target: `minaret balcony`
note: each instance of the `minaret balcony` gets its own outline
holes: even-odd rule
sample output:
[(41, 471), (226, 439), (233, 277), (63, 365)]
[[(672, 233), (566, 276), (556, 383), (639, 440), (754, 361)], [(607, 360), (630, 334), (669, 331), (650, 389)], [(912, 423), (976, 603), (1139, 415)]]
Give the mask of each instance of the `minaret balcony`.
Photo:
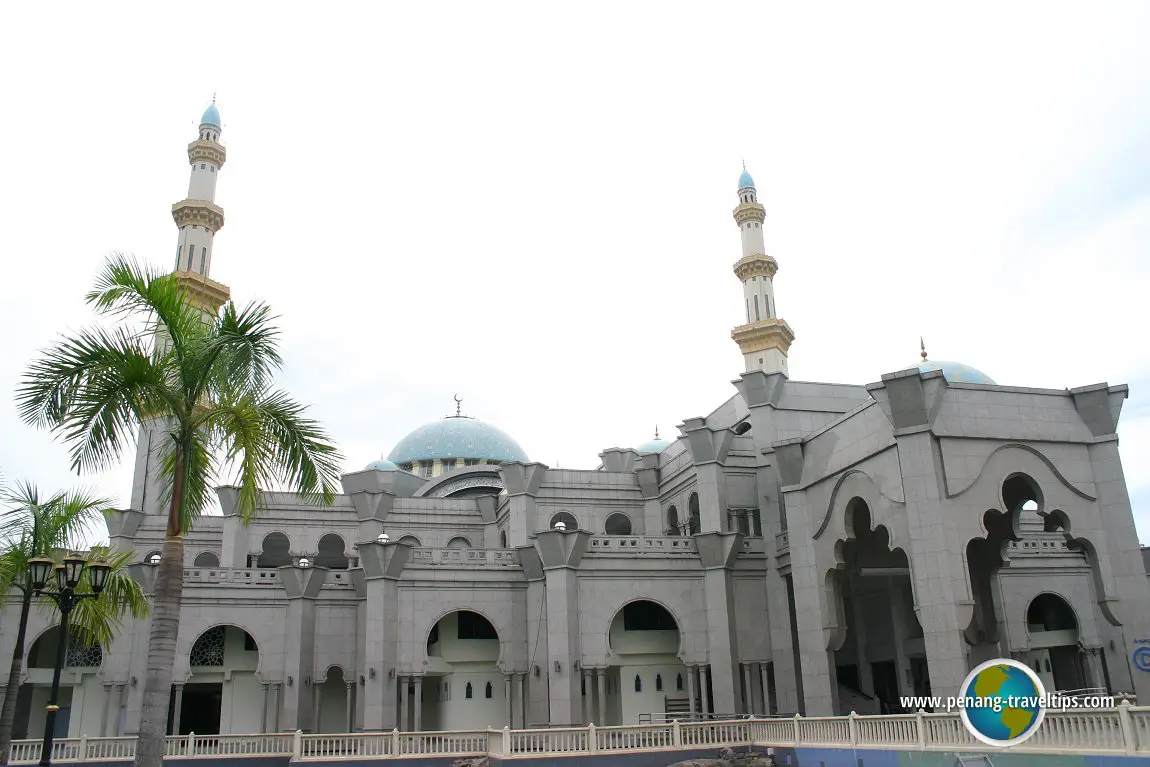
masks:
[(215, 141), (205, 140), (198, 140), (188, 144), (188, 155), (190, 164), (194, 165), (203, 162), (210, 162), (218, 168), (222, 167), (226, 160), (226, 151), (224, 147)]
[(778, 349), (786, 354), (795, 337), (793, 332), (785, 320), (772, 318), (739, 326), (732, 331), (732, 338), (738, 345), (743, 354), (747, 354), (772, 349)]
[(778, 263), (772, 256), (761, 254), (753, 254), (744, 257), (734, 264), (733, 270), (741, 282), (756, 276), (773, 279), (778, 270)]
[(172, 208), (172, 214), (177, 226), (181, 228), (188, 225), (198, 225), (203, 226), (214, 233), (224, 226), (224, 212), (222, 208), (208, 201), (186, 199), (174, 204)]
[(757, 203), (742, 203), (733, 210), (733, 215), (737, 225), (742, 226), (749, 222), (763, 223), (766, 217), (764, 205)]
[(186, 300), (194, 306), (211, 314), (215, 314), (221, 306), (230, 299), (230, 289), (225, 285), (196, 272), (180, 269), (173, 273)]

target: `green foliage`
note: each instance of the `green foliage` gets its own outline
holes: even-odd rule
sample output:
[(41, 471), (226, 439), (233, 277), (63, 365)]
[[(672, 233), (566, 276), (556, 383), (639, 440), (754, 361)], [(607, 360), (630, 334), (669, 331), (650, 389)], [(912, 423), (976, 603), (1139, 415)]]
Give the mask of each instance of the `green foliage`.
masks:
[(305, 416), (305, 408), (270, 383), (282, 364), (274, 318), (265, 304), (252, 304), (241, 311), (230, 301), (214, 317), (188, 304), (174, 275), (162, 275), (120, 255), (110, 260), (86, 300), (98, 313), (118, 323), (112, 328), (96, 327), (62, 338), (28, 367), (16, 392), (20, 416), (28, 423), (55, 431), (70, 447), (73, 470), (99, 472), (117, 463), (142, 423), (159, 419), (166, 437), (160, 448), (169, 496), (177, 462), (183, 461), (185, 473), (175, 529), (185, 532), (210, 504), (212, 488), (232, 472), (239, 489), (238, 515), (246, 521), (259, 509), (261, 483), (275, 482), (288, 485), (315, 502), (330, 503), (336, 491), (340, 455), (317, 422)]

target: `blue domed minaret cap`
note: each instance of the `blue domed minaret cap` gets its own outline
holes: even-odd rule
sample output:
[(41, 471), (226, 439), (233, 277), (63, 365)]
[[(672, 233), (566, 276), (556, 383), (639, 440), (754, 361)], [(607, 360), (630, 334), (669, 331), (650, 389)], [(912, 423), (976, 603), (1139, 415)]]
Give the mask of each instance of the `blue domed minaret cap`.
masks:
[(218, 128), (222, 128), (220, 116), (213, 97), (212, 102), (202, 115), (201, 124), (205, 124), (214, 126)]
[(752, 177), (744, 166), (744, 168), (739, 178), (739, 189), (750, 188), (756, 188)]

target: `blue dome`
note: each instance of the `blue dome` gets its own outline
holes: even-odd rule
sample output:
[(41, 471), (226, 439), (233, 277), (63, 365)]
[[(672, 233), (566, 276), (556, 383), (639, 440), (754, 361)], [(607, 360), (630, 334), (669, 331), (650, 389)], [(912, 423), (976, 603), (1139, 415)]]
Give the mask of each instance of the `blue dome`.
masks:
[(754, 188), (755, 185), (752, 177), (747, 170), (744, 169), (739, 178), (739, 189), (748, 188)]
[(218, 128), (222, 128), (219, 112), (214, 102), (204, 111), (201, 121), (201, 124), (206, 124), (214, 126)]
[(940, 370), (948, 382), (955, 383), (964, 383), (988, 385), (996, 385), (995, 381), (984, 373), (972, 367), (961, 363), (945, 361), (928, 361), (919, 362), (917, 368), (924, 373), (929, 371)]
[(449, 458), (464, 459), (468, 458), (504, 461), (528, 461), (527, 456), (515, 440), (498, 428), (477, 419), (465, 417), (449, 417), (421, 426), (402, 439), (388, 456), (388, 460), (398, 464), (413, 461)]
[(639, 445), (635, 450), (641, 454), (655, 454), (660, 453), (671, 446), (672, 442), (664, 439), (653, 439)]
[(395, 471), (399, 470), (398, 466), (394, 463), (386, 459), (381, 458), (368, 464), (363, 471)]

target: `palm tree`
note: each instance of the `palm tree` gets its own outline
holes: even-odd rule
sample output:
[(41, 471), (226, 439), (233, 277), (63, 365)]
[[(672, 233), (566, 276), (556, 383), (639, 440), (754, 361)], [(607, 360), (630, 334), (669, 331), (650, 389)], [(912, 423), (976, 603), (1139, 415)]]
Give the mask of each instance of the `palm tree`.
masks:
[[(0, 500), (6, 508), (0, 514), (0, 537), (5, 545), (0, 552), (0, 594), (6, 595), (14, 589), (21, 593), (21, 610), (3, 706), (0, 710), (0, 766), (7, 767), (19, 685), (23, 668), (28, 618), (34, 601), (47, 610), (56, 611), (55, 602), (47, 598), (36, 598), (31, 587), (28, 561), (35, 557), (51, 556), (57, 550), (81, 548), (85, 534), (108, 505), (107, 501), (82, 491), (61, 492), (42, 500), (38, 489), (31, 483), (19, 483), (15, 489), (0, 492)], [(87, 553), (90, 560), (107, 562), (113, 566), (104, 591), (97, 599), (84, 599), (73, 613), (70, 623), (74, 634), (106, 647), (110, 644), (124, 614), (140, 619), (147, 614), (147, 601), (140, 586), (127, 575), (126, 567), (131, 557), (130, 552), (114, 552), (104, 547), (94, 547)], [(91, 588), (85, 578), (81, 581), (80, 590)]]
[(313, 502), (330, 504), (335, 492), (340, 456), (322, 428), (287, 394), (272, 387), (270, 378), (282, 366), (274, 320), (267, 305), (252, 304), (239, 311), (230, 300), (218, 312), (206, 308), (183, 290), (175, 275), (163, 275), (122, 256), (114, 256), (105, 266), (87, 300), (97, 312), (116, 321), (113, 327), (95, 327), (61, 339), (27, 368), (16, 395), (24, 421), (56, 432), (70, 445), (73, 470), (101, 470), (115, 464), (139, 427), (147, 422), (162, 432), (163, 470), (170, 497), (165, 540), (156, 574), (141, 719), (135, 758), (136, 767), (161, 767), (183, 587), (184, 534), (209, 505), (211, 488), (220, 477), (232, 474), (238, 487), (237, 515), (246, 523), (261, 505), (260, 484), (286, 485)]

